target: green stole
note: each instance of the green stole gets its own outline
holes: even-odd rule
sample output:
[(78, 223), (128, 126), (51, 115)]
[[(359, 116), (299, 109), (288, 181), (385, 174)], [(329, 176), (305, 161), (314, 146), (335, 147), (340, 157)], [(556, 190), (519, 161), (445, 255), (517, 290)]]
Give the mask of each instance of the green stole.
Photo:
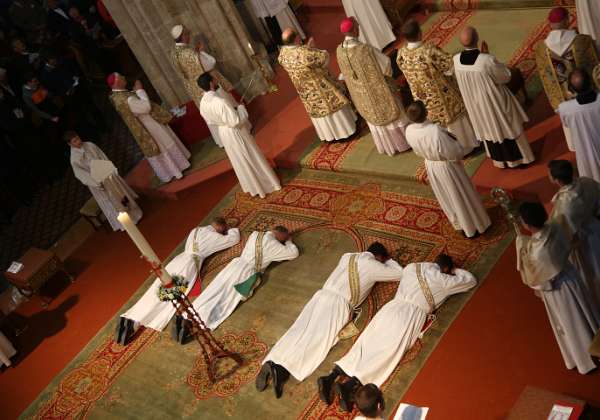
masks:
[(252, 296), (254, 290), (260, 283), (262, 275), (261, 269), (262, 265), (263, 257), (263, 239), (266, 232), (258, 232), (256, 240), (255, 249), (255, 273), (253, 274), (247, 279), (244, 282), (234, 285), (235, 290), (242, 295), (244, 301), (248, 299), (248, 298)]

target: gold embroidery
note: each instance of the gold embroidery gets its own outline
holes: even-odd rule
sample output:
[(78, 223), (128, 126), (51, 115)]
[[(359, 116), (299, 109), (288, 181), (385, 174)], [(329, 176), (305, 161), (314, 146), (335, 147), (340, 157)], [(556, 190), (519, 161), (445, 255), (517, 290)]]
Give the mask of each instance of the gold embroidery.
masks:
[(433, 295), (429, 286), (426, 280), (423, 276), (422, 271), (422, 264), (418, 263), (416, 266), (416, 273), (420, 288), (423, 293), (426, 300), (430, 308), (429, 313), (433, 313), (435, 309), (435, 301)]
[[(338, 334), (338, 338), (342, 340), (354, 337), (359, 334), (359, 330), (355, 323), (356, 320), (360, 314), (359, 308), (360, 300), (360, 280), (358, 268), (358, 254), (354, 254), (350, 256), (348, 270), (349, 284), (351, 293), (350, 304), (352, 308), (350, 320)], [(357, 315), (354, 321), (351, 317)]]
[(309, 115), (313, 118), (322, 118), (337, 112), (350, 102), (344, 94), (342, 89), (329, 73), (328, 66), (328, 55), (326, 51), (304, 46), (287, 46), (281, 48), (278, 61), (287, 72), (299, 95)]
[(263, 250), (263, 239), (265, 235), (265, 232), (258, 232), (255, 245), (255, 271), (256, 279), (248, 295), (241, 300), (245, 301), (250, 298), (261, 283), (262, 279), (262, 274)]

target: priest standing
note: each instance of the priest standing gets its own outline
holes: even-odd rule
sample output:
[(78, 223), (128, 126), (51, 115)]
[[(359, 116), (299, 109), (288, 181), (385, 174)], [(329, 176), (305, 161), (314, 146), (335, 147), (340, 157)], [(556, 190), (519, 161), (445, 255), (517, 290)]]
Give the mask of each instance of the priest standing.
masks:
[[(138, 222), (143, 215), (142, 211), (135, 201), (138, 197), (135, 193), (118, 174), (114, 166), (100, 148), (91, 142), (83, 142), (76, 132), (68, 131), (62, 136), (70, 147), (70, 160), (75, 177), (88, 187), (94, 198), (113, 230), (125, 230), (117, 218), (119, 212), (127, 212), (134, 223)], [(104, 163), (115, 169), (111, 174), (103, 173), (103, 179), (94, 178), (92, 168), (95, 161)]]
[(547, 311), (548, 317), (567, 369), (577, 368), (579, 374), (586, 374), (596, 367), (588, 351), (594, 335), (600, 327), (600, 316), (598, 310), (589, 299), (579, 274), (569, 261), (570, 242), (560, 226), (555, 223), (546, 223), (547, 214), (542, 204), (525, 202), (519, 208), (519, 213), (524, 226), (532, 236), (518, 235), (516, 240), (518, 269), (525, 284), (534, 289), (543, 301)]
[(345, 36), (345, 40), (337, 47), (337, 59), (341, 72), (354, 104), (361, 116), (366, 120), (378, 152), (391, 156), (398, 152), (402, 152), (410, 149), (404, 135), (404, 130), (407, 122), (403, 107), (397, 94), (397, 89), (393, 87), (394, 82), (391, 78), (392, 71), (390, 58), (373, 47), (358, 40), (359, 25), (354, 18), (346, 18), (341, 22), (340, 29)]
[(294, 323), (277, 342), (263, 361), (263, 366), (256, 380), (256, 390), (264, 391), (271, 380), (277, 398), (281, 397), (284, 385), (290, 374), (299, 381), (304, 380), (323, 362), (331, 348), (339, 341), (342, 330), (359, 333), (350, 316), (358, 310), (362, 302), (366, 299), (375, 283), (381, 281), (400, 281), (403, 270), (397, 262), (391, 259), (386, 249), (381, 243), (375, 242), (365, 252), (347, 253), (342, 256), (338, 264), (321, 289), (317, 291), (306, 305)]
[(394, 35), (392, 26), (379, 0), (342, 0), (342, 2), (346, 16), (355, 18), (360, 25), (360, 34), (359, 38), (360, 42), (368, 44), (381, 51), (385, 47), (396, 40), (396, 36)]
[(270, 193), (281, 189), (280, 183), (275, 173), (268, 163), (249, 130), (248, 114), (243, 104), (236, 108), (228, 101), (216, 93), (217, 83), (210, 74), (205, 73), (198, 78), (198, 84), (205, 92), (199, 104), (200, 113), (207, 123), (218, 127), (218, 135), (221, 140), (242, 189), (253, 196), (257, 195), (263, 198)]
[(578, 26), (581, 33), (591, 36), (595, 41), (597, 50), (600, 50), (600, 3), (596, 0), (575, 0), (576, 7)]
[(182, 172), (190, 166), (189, 158), (190, 153), (167, 124), (172, 118), (171, 114), (155, 103), (151, 102), (139, 79), (134, 84), (134, 91), (126, 90), (127, 80), (120, 73), (112, 73), (106, 80), (112, 91), (110, 98), (117, 111), (127, 126), (138, 145), (159, 179), (163, 182), (168, 182), (174, 178), (179, 179), (183, 177)]
[(304, 46), (300, 42), (300, 38), (294, 29), (288, 28), (283, 32), (282, 39), (284, 44), (281, 48), (278, 61), (287, 72), (299, 95), (309, 115), (319, 137), (323, 141), (331, 141), (344, 139), (350, 137), (356, 130), (356, 123), (357, 117), (353, 110), (350, 102), (345, 95), (341, 86), (334, 80), (329, 71), (329, 55), (327, 51), (315, 48), (312, 37)]
[(261, 275), (272, 262), (294, 260), (299, 254), (298, 249), (292, 240), (288, 229), (282, 226), (277, 226), (271, 231), (263, 232), (255, 231), (248, 238), (245, 246), (240, 256), (234, 259), (212, 280), (208, 286), (193, 303), (194, 308), (209, 329), (214, 330), (231, 315), (239, 303), (250, 298), (260, 283)]
[(460, 90), (470, 119), (478, 140), (483, 141), (487, 154), (493, 161), (494, 166), (501, 168), (513, 168), (533, 162), (534, 156), (524, 132), (523, 124), (528, 121), (528, 117), (517, 100), (505, 84), (511, 80), (511, 71), (506, 65), (499, 63), (494, 56), (486, 52), (478, 49), (479, 38), (476, 30), (472, 27), (465, 27), (460, 35), (460, 40), (465, 49), (460, 53), (454, 56), (454, 69)]
[(600, 119), (600, 98), (588, 73), (582, 69), (575, 69), (569, 76), (569, 83), (571, 88), (576, 95), (574, 99), (563, 102), (559, 105), (558, 110), (563, 125), (570, 133), (573, 149), (575, 153), (579, 176), (588, 177), (600, 182), (600, 127), (598, 123)]
[[(290, 7), (287, 0), (251, 0), (252, 6), (256, 16), (264, 20), (272, 35), (275, 40), (280, 39), (282, 32), (285, 28), (293, 28), (301, 39), (305, 39), (306, 36), (293, 11)], [(273, 19), (274, 18), (276, 22), (276, 27), (273, 27)]]
[(402, 26), (402, 32), (408, 43), (398, 50), (397, 63), (408, 83), (414, 100), (423, 101), (428, 111), (427, 119), (444, 127), (451, 133), (455, 135), (466, 155), (479, 145), (466, 109), (456, 80), (452, 74), (453, 70), (453, 62), (452, 55), (431, 44), (422, 42), (422, 31), (417, 21), (411, 19)]

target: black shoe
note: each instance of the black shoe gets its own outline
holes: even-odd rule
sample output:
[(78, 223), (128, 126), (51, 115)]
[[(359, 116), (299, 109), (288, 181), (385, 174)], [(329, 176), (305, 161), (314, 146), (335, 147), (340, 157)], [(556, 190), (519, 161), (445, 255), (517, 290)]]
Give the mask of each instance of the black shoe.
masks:
[(271, 377), (272, 363), (271, 361), (267, 361), (262, 367), (255, 381), (255, 384), (257, 391), (262, 392), (267, 388), (269, 381)]
[(331, 405), (333, 399), (332, 396), (332, 389), (334, 382), (335, 384), (335, 379), (330, 376), (323, 376), (318, 378), (318, 387), (320, 399), (328, 405)]
[(120, 344), (124, 345), (124, 337), (126, 329), (126, 319), (122, 317), (120, 317), (117, 325), (115, 341)]
[(171, 334), (171, 336), (174, 341), (178, 341), (179, 332), (181, 328), (181, 323), (183, 318), (181, 316), (177, 315), (175, 318), (175, 322), (172, 323)]
[(271, 363), (271, 373), (274, 392), (277, 399), (281, 398), (283, 391), (283, 387), (285, 383), (289, 377), (289, 373), (284, 367), (279, 365), (275, 363)]
[(340, 406), (344, 411), (348, 412), (352, 412), (353, 408), (354, 392), (357, 384), (355, 380), (352, 379), (342, 384), (338, 382), (335, 386), (335, 389), (340, 399)]

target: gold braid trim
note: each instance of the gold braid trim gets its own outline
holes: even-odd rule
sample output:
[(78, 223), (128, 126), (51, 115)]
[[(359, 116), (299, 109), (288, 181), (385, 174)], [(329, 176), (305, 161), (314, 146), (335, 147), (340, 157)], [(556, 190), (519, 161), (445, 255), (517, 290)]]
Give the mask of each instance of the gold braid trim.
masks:
[[(349, 265), (349, 282), (351, 294), (350, 304), (352, 308), (350, 320), (338, 334), (339, 339), (343, 340), (351, 338), (361, 333), (355, 323), (356, 319), (360, 316), (360, 312), (358, 306), (360, 302), (360, 281), (358, 267), (358, 253), (350, 256)], [(352, 319), (355, 314), (357, 315), (355, 319)]]
[(416, 264), (416, 273), (419, 285), (430, 308), (429, 313), (433, 313), (435, 309), (435, 303), (433, 295), (430, 288), (422, 274), (422, 264)]

